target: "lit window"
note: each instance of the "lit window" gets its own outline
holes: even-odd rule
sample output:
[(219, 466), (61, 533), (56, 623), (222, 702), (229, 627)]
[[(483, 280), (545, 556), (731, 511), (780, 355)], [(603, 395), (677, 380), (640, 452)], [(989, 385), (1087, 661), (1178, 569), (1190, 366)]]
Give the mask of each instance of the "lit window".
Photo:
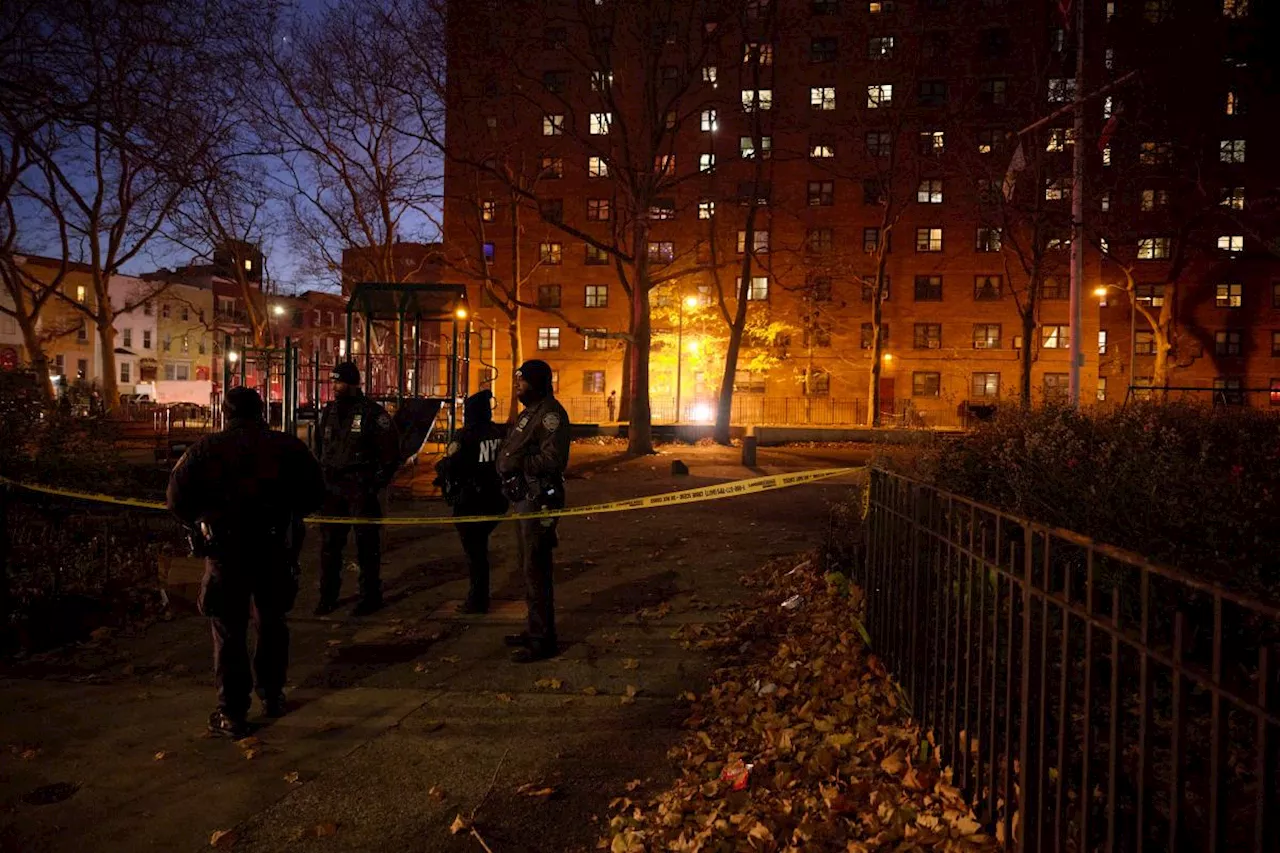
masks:
[(588, 199), (587, 204), (587, 217), (588, 221), (608, 221), (611, 217), (611, 203), (609, 199)]
[(252, 271), (253, 267), (253, 263), (251, 259), (245, 259), (244, 262), (244, 269), (247, 271)]
[(745, 42), (743, 46), (743, 63), (748, 65), (754, 63), (764, 66), (768, 66), (772, 65), (773, 53), (773, 45), (768, 43)]
[(940, 396), (941, 380), (941, 374), (937, 372), (913, 372), (912, 393), (914, 397), (931, 397), (935, 398)]
[(1145, 141), (1140, 144), (1139, 160), (1142, 165), (1168, 165), (1171, 161), (1171, 144), (1166, 141)]
[(655, 173), (660, 176), (673, 176), (675, 173), (675, 154), (666, 154), (664, 155), (658, 155), (655, 159)]
[(1167, 190), (1145, 189), (1141, 191), (1141, 198), (1140, 205), (1142, 211), (1150, 211), (1160, 208), (1168, 207), (1168, 194)]
[(607, 112), (601, 113), (591, 113), (589, 123), (589, 133), (593, 135), (606, 135), (610, 132), (610, 128), (612, 123), (612, 114)]
[(812, 108), (827, 111), (835, 109), (835, 98), (836, 96), (834, 87), (811, 87), (810, 92), (810, 103)]
[(867, 108), (884, 108), (892, 105), (893, 88), (893, 84), (875, 84), (867, 86)]
[(973, 349), (997, 349), (1001, 348), (1002, 332), (1001, 324), (975, 324), (973, 328)]
[(1225, 252), (1233, 254), (1242, 252), (1244, 247), (1244, 239), (1243, 235), (1220, 235), (1217, 240), (1218, 249)]
[(748, 113), (753, 112), (757, 109), (764, 111), (770, 110), (772, 105), (772, 89), (766, 89), (754, 90), (748, 89), (741, 90), (741, 97), (743, 109)]
[(1242, 297), (1243, 285), (1236, 283), (1225, 283), (1216, 285), (1215, 306), (1219, 308), (1239, 308), (1242, 304)]
[(1049, 201), (1056, 201), (1070, 198), (1070, 188), (1065, 178), (1060, 178), (1055, 180), (1051, 180), (1046, 183), (1045, 194), (1045, 199)]
[(670, 199), (657, 199), (651, 205), (649, 211), (651, 219), (658, 221), (669, 221), (674, 219), (676, 214), (675, 202)]
[(563, 157), (542, 157), (541, 162), (540, 178), (549, 179), (559, 179), (563, 177)]
[(1135, 295), (1137, 303), (1150, 307), (1162, 307), (1164, 304), (1164, 289), (1163, 285), (1153, 284), (1139, 284), (1135, 286)]
[(980, 154), (991, 154), (995, 149), (998, 139), (998, 131), (992, 130), (979, 130), (976, 135), (978, 152)]
[(1042, 327), (1042, 349), (1065, 349), (1069, 348), (1070, 337), (1069, 326), (1063, 325), (1046, 325)]
[(1220, 161), (1224, 163), (1245, 163), (1246, 141), (1241, 139), (1236, 140), (1224, 140), (1220, 141)]
[(614, 73), (610, 70), (608, 71), (594, 71), (591, 75), (591, 85), (592, 91), (600, 92), (609, 90), (613, 82)]
[(715, 172), (715, 154), (711, 153), (704, 153), (700, 155), (699, 166), (699, 172), (709, 174)]
[(715, 214), (715, 200), (701, 200), (698, 204), (698, 218), (701, 220), (708, 220), (713, 218)]
[(894, 47), (894, 36), (872, 37), (868, 43), (868, 58), (873, 60), (880, 59), (889, 59), (893, 57)]
[(481, 204), (481, 218), (483, 222), (494, 222), (496, 219), (497, 202), (493, 200), (483, 200)]
[(996, 275), (976, 276), (974, 284), (974, 299), (978, 301), (992, 301), (1000, 299), (1002, 294), (1002, 276)]
[(926, 156), (931, 155), (942, 154), (945, 150), (945, 131), (924, 131), (919, 133), (920, 148), (921, 154)]
[(942, 180), (938, 179), (927, 179), (921, 181), (918, 187), (917, 196), (918, 203), (935, 204), (941, 204), (943, 200)]
[(834, 145), (824, 141), (810, 141), (809, 154), (811, 158), (818, 159), (824, 159), (835, 157)]
[(1102, 162), (1104, 166), (1110, 166), (1112, 163), (1112, 150), (1109, 144), (1102, 149)]
[[(749, 136), (744, 136), (740, 138), (740, 154), (745, 159), (749, 159), (754, 157), (757, 151), (757, 147), (753, 138)], [(763, 136), (760, 141), (759, 150), (762, 158), (767, 159), (770, 157), (772, 140), (770, 136)]]
[(1223, 16), (1229, 18), (1243, 18), (1247, 13), (1249, 4), (1248, 0), (1223, 0)]
[(1107, 346), (1108, 336), (1106, 330), (1100, 330), (1098, 333), (1098, 351), (1100, 355), (1105, 355), (1107, 352)]
[(869, 0), (869, 13), (876, 14), (894, 11), (894, 4), (893, 0)]
[(1064, 103), (1070, 101), (1074, 98), (1076, 89), (1074, 78), (1050, 78), (1048, 82), (1048, 90), (1047, 88), (1048, 100), (1052, 103)]
[(940, 227), (917, 228), (916, 243), (916, 251), (924, 253), (934, 253), (942, 251), (943, 243), (943, 233)]
[[(760, 254), (769, 252), (769, 232), (766, 230), (755, 230), (753, 233), (753, 253)], [(746, 231), (738, 231), (737, 244), (737, 252), (741, 254), (745, 253), (746, 239)]]
[(717, 110), (713, 109), (706, 109), (701, 112), (701, 119), (700, 126), (702, 131), (707, 132), (715, 132), (718, 128), (718, 123)]
[(984, 227), (977, 229), (975, 245), (975, 251), (982, 252), (997, 252), (1001, 250), (1002, 242), (1002, 236), (1001, 229), (995, 228)]
[(1237, 210), (1243, 210), (1245, 201), (1245, 191), (1243, 187), (1231, 187), (1221, 189), (1221, 202), (1222, 206)]
[(1066, 146), (1074, 144), (1075, 138), (1074, 128), (1056, 128), (1051, 131), (1046, 147), (1046, 151), (1051, 152), (1061, 152), (1065, 150)]
[(1168, 259), (1170, 252), (1171, 237), (1145, 237), (1138, 240), (1137, 258), (1143, 260), (1159, 260)]
[(542, 132), (544, 136), (556, 136), (563, 135), (564, 131), (564, 115), (558, 114), (556, 115), (544, 115), (543, 118)]
[(653, 241), (648, 244), (648, 258), (651, 262), (667, 264), (673, 262), (675, 257), (674, 242), (668, 241)]
[(605, 178), (609, 176), (609, 170), (607, 161), (603, 157), (595, 156), (590, 156), (588, 162), (588, 176), (595, 178)]
[(540, 350), (558, 350), (560, 347), (560, 327), (540, 327), (538, 330), (538, 341), (537, 348)]
[(608, 285), (586, 285), (585, 292), (585, 307), (590, 308), (604, 308), (608, 307)]
[[(82, 304), (86, 302), (87, 296), (87, 288), (83, 285), (77, 285), (76, 290), (76, 301)], [(165, 309), (169, 308), (166, 304)]]
[(1225, 114), (1231, 116), (1240, 115), (1243, 111), (1239, 96), (1235, 91), (1228, 91), (1226, 97)]
[(975, 398), (994, 398), (999, 396), (999, 390), (1000, 374), (991, 372), (972, 373), (971, 395)]
[(540, 244), (539, 254), (541, 263), (552, 265), (558, 265), (562, 263), (563, 251), (563, 244), (556, 242), (544, 242)]
[(713, 88), (717, 82), (718, 75), (716, 66), (703, 66), (701, 70), (701, 78), (703, 82), (712, 84)]
[[(769, 297), (769, 282), (768, 277), (752, 277), (747, 292), (747, 297), (748, 301), (767, 301)], [(742, 282), (741, 278), (737, 278), (736, 283), (740, 292)]]
[(587, 395), (596, 394), (603, 394), (605, 387), (605, 371), (594, 370), (583, 372), (583, 393)]

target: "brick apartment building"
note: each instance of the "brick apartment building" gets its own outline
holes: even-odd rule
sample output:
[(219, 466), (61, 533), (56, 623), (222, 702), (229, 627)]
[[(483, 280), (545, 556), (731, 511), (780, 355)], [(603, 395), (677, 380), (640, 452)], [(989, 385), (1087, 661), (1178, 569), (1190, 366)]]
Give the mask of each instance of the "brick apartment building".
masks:
[[(875, 248), (886, 233), (882, 406), (896, 413), (909, 404), (929, 422), (946, 424), (967, 408), (1018, 394), (1024, 309), (1035, 292), (1031, 382), (1037, 400), (1064, 393), (1067, 379), (1071, 114), (1075, 66), (1074, 33), (1051, 0), (751, 0), (745, 3), (597, 3), (459, 3), (449, 8), (447, 125), (452, 154), (445, 167), (445, 251), (452, 272), (471, 277), (477, 318), (496, 330), (499, 367), (508, 365), (510, 312), (493, 303), (518, 287), (521, 356), (542, 355), (557, 370), (561, 396), (588, 410), (624, 382), (624, 344), (589, 331), (625, 332), (633, 309), (605, 244), (630, 253), (637, 197), (647, 198), (648, 254), (662, 283), (652, 291), (655, 346), (650, 384), (656, 418), (670, 413), (677, 364), (686, 416), (717, 392), (722, 366), (692, 350), (721, 352), (728, 332), (717, 303), (733, 312), (749, 208), (756, 206), (748, 326), (769, 331), (748, 341), (734, 382), (742, 419), (779, 417), (799, 397), (839, 420), (868, 399)], [(1265, 388), (1280, 371), (1280, 285), (1259, 200), (1276, 186), (1273, 163), (1256, 154), (1270, 120), (1263, 17), (1243, 0), (1136, 0), (1118, 3), (1087, 2), (1085, 91), (1093, 92), (1139, 67), (1141, 74), (1088, 101), (1082, 397), (1122, 401), (1131, 379), (1152, 376), (1144, 316), (1137, 316), (1136, 367), (1129, 366), (1129, 310), (1122, 269), (1130, 269), (1142, 297), (1175, 299), (1170, 384)], [(1011, 171), (1017, 131), (1056, 112), (1061, 113), (1021, 139), (1023, 171)], [(1152, 284), (1168, 280), (1171, 244), (1186, 245), (1169, 289)], [(1196, 192), (1214, 199), (1202, 210), (1180, 199)], [(677, 358), (671, 342), (680, 324), (684, 348)]]

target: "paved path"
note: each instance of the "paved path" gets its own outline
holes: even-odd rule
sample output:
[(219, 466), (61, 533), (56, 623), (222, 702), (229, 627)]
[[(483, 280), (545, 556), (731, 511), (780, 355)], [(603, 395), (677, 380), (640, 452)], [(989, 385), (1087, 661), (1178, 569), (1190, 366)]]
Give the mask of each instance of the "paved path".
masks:
[[(683, 691), (702, 689), (713, 661), (671, 636), (681, 624), (709, 621), (741, 597), (739, 572), (767, 558), (808, 548), (826, 521), (825, 501), (841, 496), (847, 487), (833, 483), (686, 507), (565, 521), (556, 578), (565, 653), (555, 661), (520, 667), (508, 662), (500, 637), (519, 628), (524, 614), (509, 525), (495, 534), (495, 612), (484, 618), (456, 618), (450, 612), (465, 590), (465, 568), (456, 538), (449, 527), (391, 530), (386, 551), (389, 607), (372, 618), (293, 619), (292, 714), (261, 729), (254, 758), (226, 741), (203, 737), (203, 724), (212, 703), (207, 626), (198, 616), (159, 623), (137, 636), (112, 638), (52, 659), (6, 669), (0, 687), (0, 851), (206, 850), (214, 830), (235, 829), (237, 850), (347, 850), (480, 851), (477, 841), (447, 832), (455, 815), (481, 804), (477, 822), (495, 852), (593, 850), (608, 801), (634, 779), (662, 785), (672, 773), (665, 751), (680, 737)], [(570, 481), (571, 500), (584, 503), (687, 487), (756, 473), (735, 465), (730, 451), (700, 448), (618, 464), (604, 447), (574, 451), (590, 477)], [(804, 454), (760, 453), (766, 473), (857, 460), (832, 449)], [(58, 782), (77, 786), (71, 797), (49, 804), (31, 804), (33, 791)], [(671, 457), (690, 463), (692, 477), (670, 477)], [(548, 798), (518, 792), (526, 784), (555, 790)], [(315, 593), (305, 589), (297, 612), (310, 613)]]

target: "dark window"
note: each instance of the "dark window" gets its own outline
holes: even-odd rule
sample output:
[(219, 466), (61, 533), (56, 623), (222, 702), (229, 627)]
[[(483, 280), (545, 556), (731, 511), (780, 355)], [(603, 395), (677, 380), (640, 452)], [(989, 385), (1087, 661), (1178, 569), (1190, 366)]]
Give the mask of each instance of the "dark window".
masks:
[(941, 324), (918, 323), (914, 325), (913, 348), (918, 349), (941, 349)]
[(912, 396), (917, 397), (940, 397), (941, 375), (937, 372), (914, 372), (912, 376)]
[(989, 275), (985, 276), (976, 276), (974, 283), (974, 299), (980, 301), (997, 300), (1001, 298), (1002, 292), (1002, 277), (997, 275)]
[(943, 81), (922, 81), (919, 85), (919, 103), (924, 106), (940, 106), (945, 104), (947, 99), (947, 84)]
[(878, 179), (863, 179), (863, 188), (864, 204), (869, 205), (878, 205), (882, 203), (884, 196), (884, 184), (882, 180)]
[(561, 304), (561, 287), (558, 283), (548, 285), (540, 285), (538, 289), (538, 306), (544, 308), (558, 308)]
[(990, 398), (997, 397), (999, 393), (1000, 374), (991, 372), (972, 373), (971, 386), (971, 396), (975, 398)]
[(544, 45), (547, 49), (556, 50), (565, 48), (567, 41), (567, 30), (563, 27), (548, 27), (544, 29)]
[(1272, 331), (1271, 336), (1271, 353), (1272, 357), (1280, 357), (1280, 331)]
[(838, 0), (812, 0), (811, 9), (813, 15), (832, 15), (837, 13), (838, 9)]
[(810, 181), (808, 184), (808, 204), (811, 206), (831, 206), (834, 202), (834, 182), (830, 181)]
[(978, 228), (976, 234), (975, 251), (982, 252), (996, 252), (1001, 250), (1001, 231), (997, 228)]
[(924, 34), (922, 49), (923, 56), (927, 59), (940, 59), (945, 57), (949, 54), (950, 42), (950, 35), (944, 31), (932, 31)]
[(1041, 299), (1048, 301), (1060, 301), (1069, 299), (1069, 281), (1056, 277), (1050, 277), (1045, 278), (1041, 285)]
[(1232, 405), (1237, 406), (1244, 405), (1243, 382), (1240, 378), (1217, 377), (1213, 380), (1214, 400), (1215, 404)]
[[(874, 280), (869, 281), (863, 281), (861, 290), (862, 292), (862, 301), (870, 303), (873, 299), (874, 291)], [(882, 301), (888, 301), (890, 297), (890, 277), (886, 275), (883, 280), (882, 295)]]
[(807, 378), (805, 384), (805, 389), (808, 396), (827, 396), (830, 392), (830, 374), (823, 370), (819, 369), (815, 369), (808, 372)]
[(568, 71), (546, 71), (543, 75), (543, 87), (546, 92), (554, 94), (562, 94), (567, 90), (568, 82)]
[(609, 199), (588, 199), (587, 204), (587, 217), (588, 221), (609, 221), (611, 212), (611, 205)]
[(1221, 356), (1240, 356), (1242, 351), (1242, 333), (1238, 331), (1220, 331), (1215, 334), (1215, 354)]
[(831, 341), (830, 330), (816, 323), (808, 325), (804, 330), (803, 339), (803, 344), (806, 347), (821, 348), (827, 348), (831, 346)]
[(559, 222), (563, 220), (563, 199), (546, 199), (541, 202), (540, 207), (542, 217), (548, 221), (555, 222)]
[(810, 48), (810, 61), (814, 63), (824, 63), (833, 62), (837, 59), (838, 41), (835, 37), (812, 38)]
[(828, 228), (823, 228), (819, 229), (810, 229), (807, 235), (807, 247), (810, 252), (817, 253), (824, 253), (832, 251), (834, 244), (834, 237), (833, 230)]
[(609, 253), (603, 249), (592, 245), (586, 245), (585, 265), (608, 265), (610, 261)]
[(678, 67), (673, 65), (663, 65), (660, 69), (661, 78), (663, 82), (677, 82), (680, 76)]
[[(1135, 295), (1138, 303), (1151, 307), (1164, 307), (1164, 286), (1160, 284), (1136, 284), (1135, 289)], [(1280, 285), (1276, 285), (1273, 295), (1273, 307), (1280, 307), (1280, 302), (1274, 297), (1280, 297)]]
[(1155, 352), (1155, 337), (1154, 332), (1148, 331), (1137, 331), (1135, 335), (1134, 350), (1137, 355), (1153, 355)]
[(914, 297), (916, 302), (937, 302), (942, 301), (942, 276), (916, 276), (914, 282)]
[(603, 394), (605, 386), (605, 372), (598, 370), (589, 370), (583, 372), (583, 395)]
[(1055, 401), (1065, 400), (1069, 391), (1069, 375), (1065, 373), (1046, 373), (1043, 378), (1043, 393), (1046, 400)]
[(1007, 81), (1001, 77), (997, 79), (988, 79), (981, 82), (980, 86), (979, 99), (981, 103), (989, 105), (1004, 105), (1007, 100)]
[(832, 300), (832, 284), (830, 276), (811, 276), (808, 283), (808, 293), (811, 299), (816, 302), (827, 302)]
[[(863, 228), (863, 234), (864, 252), (868, 253), (872, 253), (876, 252), (879, 246), (880, 238), (880, 228)], [(886, 251), (888, 251), (888, 245), (886, 245)], [(886, 238), (886, 244), (889, 242)]]
[(986, 58), (993, 59), (1004, 57), (1009, 53), (1010, 43), (1009, 30), (1002, 28), (983, 30), (981, 37), (981, 51)]
[(869, 155), (875, 157), (886, 157), (891, 153), (892, 137), (892, 133), (881, 131), (871, 131), (866, 134), (866, 146)]
[[(869, 322), (861, 323), (860, 336), (860, 347), (863, 349), (873, 349), (873, 342), (874, 324)], [(881, 341), (882, 345), (887, 345), (889, 341), (889, 325), (886, 323), (882, 323), (880, 329)]]

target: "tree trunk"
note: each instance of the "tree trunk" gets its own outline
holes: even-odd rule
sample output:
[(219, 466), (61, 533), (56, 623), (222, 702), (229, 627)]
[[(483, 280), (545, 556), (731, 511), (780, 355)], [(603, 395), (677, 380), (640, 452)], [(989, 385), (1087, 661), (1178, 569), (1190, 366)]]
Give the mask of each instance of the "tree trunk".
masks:
[(881, 426), (881, 407), (880, 383), (883, 361), (883, 300), (884, 276), (887, 260), (884, 242), (890, 239), (882, 227), (877, 253), (876, 271), (872, 296), (872, 341), (868, 399), (869, 403), (867, 422), (868, 427), (876, 428)]
[(1153, 329), (1155, 352), (1151, 384), (1157, 387), (1164, 388), (1168, 386), (1170, 375), (1170, 358), (1173, 349), (1174, 303), (1176, 296), (1176, 289), (1171, 282), (1166, 282), (1163, 291), (1163, 303), (1161, 307), (1158, 322)]
[(119, 391), (114, 348), (115, 331), (109, 309), (104, 316), (100, 316), (97, 323), (102, 370), (102, 397), (103, 415), (119, 407)]
[[(1036, 326), (1034, 308), (1034, 298), (1029, 291), (1027, 307), (1020, 313), (1022, 336), (1022, 346), (1019, 352), (1019, 360), (1021, 369), (1019, 395), (1020, 405), (1025, 410), (1030, 410), (1032, 403), (1032, 356)], [(1033, 283), (1032, 293), (1035, 287)]]
[[(720, 391), (717, 403), (717, 412), (713, 438), (720, 445), (729, 445), (733, 395), (737, 364), (746, 320), (753, 259), (755, 217), (757, 212), (756, 196), (757, 188), (753, 186), (753, 194), (746, 218), (743, 261), (740, 271), (741, 276), (737, 290), (735, 312), (729, 328), (729, 336)], [(757, 158), (761, 159), (761, 152), (757, 152)]]
[(519, 317), (520, 308), (517, 304), (514, 313), (510, 316), (508, 325), (511, 369), (508, 384), (508, 395), (509, 399), (508, 414), (508, 422), (514, 425), (519, 413), (519, 402), (516, 395), (515, 386), (515, 374), (523, 362)]
[(654, 453), (652, 437), (649, 377), (649, 361), (651, 342), (648, 255), (648, 221), (641, 215), (635, 224), (636, 270), (632, 291), (632, 316), (631, 329), (634, 341), (630, 353), (630, 386), (628, 390), (631, 401), (628, 434), (628, 454), (645, 455)]
[(55, 402), (53, 388), (51, 383), (48, 358), (44, 350), (35, 326), (35, 321), (26, 314), (23, 308), (20, 304), (18, 308), (19, 314), (17, 318), (32, 369), (35, 374), (42, 400), (46, 406), (51, 408)]
[(624, 345), (621, 382), (621, 386), (624, 392), (619, 401), (619, 409), (618, 418), (619, 422), (628, 422), (630, 417), (631, 402), (630, 387), (631, 361), (633, 346), (630, 341), (625, 341)]

